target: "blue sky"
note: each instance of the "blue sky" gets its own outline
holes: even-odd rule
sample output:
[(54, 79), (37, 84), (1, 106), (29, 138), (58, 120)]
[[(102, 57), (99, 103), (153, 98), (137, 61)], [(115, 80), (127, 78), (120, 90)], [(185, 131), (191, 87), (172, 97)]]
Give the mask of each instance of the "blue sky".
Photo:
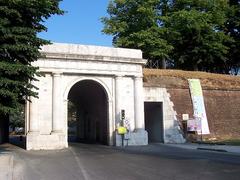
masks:
[(100, 18), (107, 15), (107, 6), (110, 0), (63, 0), (60, 5), (61, 9), (67, 12), (62, 16), (53, 16), (46, 21), (45, 24), (49, 31), (38, 34), (38, 36), (42, 38), (50, 40), (53, 42), (69, 43), (73, 43), (89, 45), (112, 46), (112, 37), (108, 35), (104, 35), (101, 31), (103, 27), (103, 25), (100, 20)]

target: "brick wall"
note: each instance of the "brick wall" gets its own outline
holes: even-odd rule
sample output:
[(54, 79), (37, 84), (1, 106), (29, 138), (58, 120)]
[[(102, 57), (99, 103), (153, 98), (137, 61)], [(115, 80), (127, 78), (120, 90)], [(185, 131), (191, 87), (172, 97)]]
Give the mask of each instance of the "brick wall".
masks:
[[(214, 87), (212, 80), (200, 80), (203, 88), (203, 92), (206, 111), (211, 135), (204, 137), (207, 138), (226, 139), (233, 138), (240, 139), (240, 89), (235, 89), (225, 86), (221, 90), (218, 85), (218, 87)], [(162, 76), (160, 77), (156, 77), (144, 76), (144, 86), (157, 87), (162, 87), (167, 88), (167, 90), (171, 96), (171, 100), (174, 104), (174, 109), (177, 113), (178, 120), (181, 120), (182, 114), (189, 114), (190, 118), (194, 117), (193, 116), (193, 112), (192, 103), (187, 81), (186, 79), (175, 77), (166, 77)], [(227, 81), (223, 83), (228, 83)], [(211, 87), (208, 85), (211, 84)]]
[[(212, 138), (222, 139), (235, 138), (240, 138), (240, 91), (236, 91), (216, 90), (210, 89), (212, 90), (203, 90), (205, 106), (209, 125), (211, 135), (205, 137)], [(181, 119), (181, 115), (186, 113), (193, 117), (192, 103), (190, 94), (188, 89), (168, 89), (168, 91), (174, 104), (174, 108), (178, 115), (178, 118)]]
[(224, 138), (231, 137), (235, 138), (240, 138), (240, 91), (236, 91), (216, 90), (204, 90), (205, 104), (207, 110), (207, 114), (209, 118), (210, 125), (210, 129), (215, 136), (219, 138), (220, 137)]

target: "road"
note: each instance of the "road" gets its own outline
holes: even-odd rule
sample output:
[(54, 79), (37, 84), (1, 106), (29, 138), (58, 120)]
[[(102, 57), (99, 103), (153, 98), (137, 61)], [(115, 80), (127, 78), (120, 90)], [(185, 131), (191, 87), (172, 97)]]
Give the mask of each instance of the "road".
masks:
[(83, 144), (79, 144), (75, 143), (70, 145), (69, 149), (54, 151), (26, 151), (14, 146), (10, 147), (10, 151), (12, 151), (14, 155), (14, 179), (21, 180), (21, 179), (28, 180), (189, 180), (240, 180), (240, 156), (234, 154), (218, 152), (211, 152), (196, 150), (189, 150), (158, 144), (152, 144), (147, 146), (120, 148), (99, 145)]

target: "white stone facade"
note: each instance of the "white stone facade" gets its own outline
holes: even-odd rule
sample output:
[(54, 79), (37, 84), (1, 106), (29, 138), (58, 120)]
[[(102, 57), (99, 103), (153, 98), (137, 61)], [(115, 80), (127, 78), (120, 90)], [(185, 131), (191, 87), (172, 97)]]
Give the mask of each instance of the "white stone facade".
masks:
[[(38, 88), (39, 98), (31, 98), (31, 103), (27, 102), (26, 121), (26, 146), (27, 150), (52, 149), (60, 149), (68, 147), (68, 107), (69, 95), (74, 86), (80, 82), (89, 81), (101, 88), (104, 91), (107, 107), (100, 108), (100, 111), (105, 110), (106, 114), (106, 124), (102, 127), (106, 129), (107, 145), (122, 146), (122, 141), (121, 136), (117, 134), (116, 130), (120, 124), (120, 114), (121, 110), (125, 110), (125, 119), (127, 120), (129, 129), (128, 140), (123, 142), (126, 145), (148, 145), (148, 134), (145, 129), (144, 112), (144, 102), (162, 102), (163, 139), (164, 143), (181, 143), (185, 142), (179, 128), (178, 122), (176, 118), (176, 113), (173, 109), (173, 104), (170, 100), (170, 96), (165, 88), (153, 87), (143, 87), (143, 75), (142, 68), (146, 61), (142, 57), (142, 52), (139, 50), (93, 46), (88, 46), (69, 44), (61, 44), (55, 43), (55, 44), (44, 46), (41, 51), (43, 57), (36, 61), (33, 65), (38, 67), (43, 76), (37, 77), (39, 81), (32, 82)], [(97, 130), (95, 129), (91, 136), (97, 136)], [(81, 96), (75, 91), (74, 97)], [(96, 128), (97, 124), (90, 127)], [(91, 107), (97, 107), (97, 104)], [(83, 92), (87, 93), (88, 89)], [(93, 118), (101, 118), (96, 116)], [(94, 123), (98, 122), (95, 119)], [(88, 102), (87, 99), (84, 103)]]
[(67, 44), (51, 44), (53, 45), (44, 46), (41, 51), (45, 57), (41, 58), (32, 65), (38, 66), (43, 76), (37, 78), (40, 80), (33, 84), (38, 87), (39, 99), (33, 98), (31, 102), (27, 104), (26, 127), (27, 136), (26, 139), (26, 146), (27, 150), (34, 149), (34, 150), (43, 149), (60, 149), (68, 147), (68, 128), (67, 124), (68, 110), (68, 97), (70, 89), (77, 83), (86, 80), (90, 80), (101, 86), (106, 93), (108, 105), (107, 110), (107, 129), (108, 145), (121, 145), (120, 136), (116, 134), (116, 128), (119, 126), (120, 112), (124, 108), (126, 117), (130, 125), (131, 136), (129, 140), (129, 145), (144, 145), (148, 144), (147, 132), (144, 129), (144, 111), (143, 96), (142, 66), (147, 62), (142, 57), (142, 52), (139, 50), (90, 46)]
[(163, 104), (162, 108), (163, 107), (163, 138), (164, 143), (183, 143), (186, 141), (185, 140), (182, 133), (180, 129), (179, 122), (177, 119), (176, 114), (178, 114), (174, 111), (173, 106), (173, 104), (170, 99), (170, 94), (168, 93), (166, 88), (152, 87), (144, 87), (144, 102), (160, 102)]

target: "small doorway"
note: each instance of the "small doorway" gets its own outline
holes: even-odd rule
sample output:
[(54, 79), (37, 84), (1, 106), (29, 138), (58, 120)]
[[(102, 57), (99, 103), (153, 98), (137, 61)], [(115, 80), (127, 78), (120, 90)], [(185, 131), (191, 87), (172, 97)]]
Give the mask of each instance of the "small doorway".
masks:
[(146, 102), (144, 103), (145, 119), (145, 127), (148, 133), (148, 138), (150, 143), (153, 142), (164, 142), (163, 137), (163, 109), (162, 102)]

